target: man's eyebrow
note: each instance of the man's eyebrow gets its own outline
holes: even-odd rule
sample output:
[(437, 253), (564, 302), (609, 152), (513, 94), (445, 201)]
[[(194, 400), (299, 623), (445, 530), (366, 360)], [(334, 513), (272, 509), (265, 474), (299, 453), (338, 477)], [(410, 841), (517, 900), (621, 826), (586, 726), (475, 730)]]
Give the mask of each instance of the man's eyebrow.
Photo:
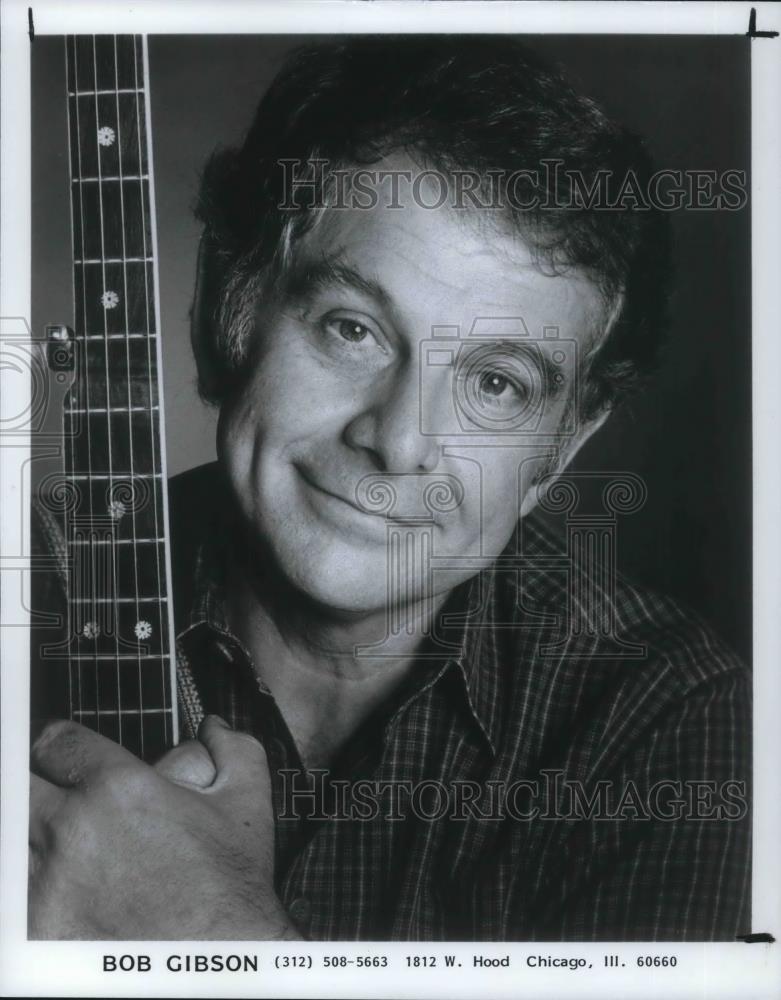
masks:
[(367, 277), (351, 265), (345, 262), (337, 256), (324, 256), (315, 260), (307, 260), (294, 264), (288, 276), (286, 287), (287, 294), (298, 299), (306, 298), (325, 288), (336, 285), (352, 289), (376, 301), (383, 306), (390, 307), (392, 303), (390, 296), (380, 283)]

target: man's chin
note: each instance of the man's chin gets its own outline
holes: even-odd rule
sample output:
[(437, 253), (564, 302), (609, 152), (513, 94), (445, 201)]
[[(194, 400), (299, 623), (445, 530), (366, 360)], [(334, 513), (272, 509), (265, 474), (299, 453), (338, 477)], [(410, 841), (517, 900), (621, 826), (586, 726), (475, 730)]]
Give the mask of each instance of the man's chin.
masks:
[(293, 579), (295, 590), (301, 595), (302, 601), (309, 601), (327, 615), (346, 619), (370, 617), (384, 615), (389, 603), (386, 588), (377, 586), (379, 580), (385, 580), (384, 570), (370, 581), (345, 574), (338, 578), (315, 576), (310, 572), (304, 575), (298, 574)]
[[(297, 566), (287, 575), (294, 588), (300, 595), (303, 602), (309, 601), (324, 613), (343, 619), (387, 616), (392, 599), (389, 593), (387, 563), (383, 552), (380, 558), (373, 560), (339, 560), (330, 564), (311, 559)], [(419, 581), (412, 581), (402, 598), (399, 594), (394, 603), (398, 607), (400, 603), (415, 602), (421, 598), (423, 589)]]

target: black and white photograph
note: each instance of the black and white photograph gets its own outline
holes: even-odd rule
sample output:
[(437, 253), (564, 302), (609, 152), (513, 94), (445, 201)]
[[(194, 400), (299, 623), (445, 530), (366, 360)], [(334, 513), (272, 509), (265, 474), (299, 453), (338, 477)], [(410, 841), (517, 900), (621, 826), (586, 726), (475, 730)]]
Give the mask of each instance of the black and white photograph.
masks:
[(266, 24), (236, 4), (218, 29), (156, 3), (113, 24), (109, 5), (93, 18), (74, 4), (72, 17), (12, 4), (17, 46), (26, 45), (24, 240), (27, 283), (10, 293), (8, 86), (3, 78), (3, 380), (3, 644), (3, 779), (6, 793), (3, 877), (18, 903), (1, 954), (73, 955), (73, 979), (52, 974), (50, 995), (78, 995), (82, 981), (108, 995), (143, 995), (152, 981), (168, 995), (475, 995), (731, 996), (741, 967), (767, 997), (778, 937), (777, 783), (772, 778), (778, 699), (777, 449), (761, 430), (778, 410), (778, 309), (768, 277), (778, 265), (778, 126), (767, 154), (758, 145), (760, 100), (781, 57), (772, 5), (716, 4), (742, 28), (673, 27), (670, 4), (645, 4), (657, 27), (629, 30), (630, 4), (582, 4), (613, 16), (610, 28), (583, 27), (572, 5), (557, 4), (558, 28), (525, 25), (526, 4), (269, 4)]

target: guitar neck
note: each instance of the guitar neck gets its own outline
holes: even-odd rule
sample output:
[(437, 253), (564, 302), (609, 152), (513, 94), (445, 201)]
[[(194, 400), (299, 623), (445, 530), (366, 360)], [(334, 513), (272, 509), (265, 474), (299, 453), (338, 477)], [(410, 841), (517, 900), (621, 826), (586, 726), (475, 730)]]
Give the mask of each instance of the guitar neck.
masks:
[(64, 526), (70, 567), (68, 603), (69, 716), (118, 741), (143, 758), (152, 759), (177, 740), (175, 664), (170, 580), (156, 245), (145, 38), (138, 36), (74, 36), (66, 38), (66, 52), (73, 250), (75, 376), (64, 407), (65, 474), (72, 497)]

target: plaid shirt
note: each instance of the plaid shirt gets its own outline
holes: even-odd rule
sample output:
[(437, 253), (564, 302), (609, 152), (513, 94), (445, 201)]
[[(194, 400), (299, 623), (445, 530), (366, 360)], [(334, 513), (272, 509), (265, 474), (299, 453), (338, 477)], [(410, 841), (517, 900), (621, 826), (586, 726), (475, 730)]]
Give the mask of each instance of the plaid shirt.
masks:
[[(525, 568), (493, 566), (455, 590), (441, 615), (453, 653), (421, 658), (397, 694), (353, 736), (328, 772), (306, 770), (262, 671), (226, 624), (222, 594), (225, 529), (214, 467), (176, 477), (171, 493), (180, 703), (185, 731), (193, 736), (204, 713), (215, 713), (263, 742), (269, 759), (276, 819), (276, 879), (278, 894), (304, 935), (312, 939), (373, 940), (727, 940), (750, 930), (749, 867), (750, 679), (744, 666), (703, 623), (668, 599), (615, 579), (610, 592), (585, 572), (533, 518), (526, 519), (508, 548), (522, 546)], [(572, 627), (573, 581), (580, 573), (578, 593), (604, 599), (612, 609), (614, 629)]]

